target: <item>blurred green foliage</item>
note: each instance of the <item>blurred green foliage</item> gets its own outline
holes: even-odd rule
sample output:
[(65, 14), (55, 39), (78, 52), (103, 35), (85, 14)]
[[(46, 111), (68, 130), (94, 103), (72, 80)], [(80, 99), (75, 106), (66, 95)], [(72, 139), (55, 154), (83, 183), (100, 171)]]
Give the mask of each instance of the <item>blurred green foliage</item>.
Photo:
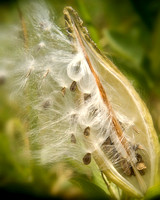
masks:
[[(57, 23), (64, 28), (63, 9), (66, 5), (72, 6), (79, 14), (83, 20), (85, 25), (88, 29), (91, 36), (98, 46), (117, 66), (128, 78), (146, 103), (151, 113), (157, 133), (160, 139), (160, 0), (143, 0), (139, 1), (133, 0), (61, 0), (46, 0), (55, 13)], [(26, 148), (29, 148), (29, 140), (26, 134), (28, 125), (17, 114), (25, 115), (25, 110), (20, 110), (20, 107), (14, 103), (10, 103), (9, 98), (6, 93), (7, 89), (6, 86), (7, 80), (2, 80), (3, 77), (0, 77), (0, 185), (2, 193), (6, 191), (12, 194), (18, 193), (23, 194), (31, 194), (35, 197), (48, 197), (57, 196), (68, 199), (73, 198), (79, 199), (94, 198), (108, 198), (106, 194), (99, 187), (95, 185), (93, 180), (81, 174), (75, 174), (74, 170), (69, 172), (64, 164), (58, 165), (48, 169), (38, 166), (32, 161), (24, 159), (27, 155), (22, 151)], [(17, 10), (18, 1), (12, 0), (1, 2), (0, 7), (0, 27), (20, 22)], [(150, 189), (146, 195), (145, 199), (153, 199), (160, 194), (159, 189), (160, 185), (157, 185)], [(61, 170), (61, 174), (57, 170), (57, 168)], [(1, 53), (4, 47), (1, 46)], [(19, 143), (16, 141), (22, 141)]]

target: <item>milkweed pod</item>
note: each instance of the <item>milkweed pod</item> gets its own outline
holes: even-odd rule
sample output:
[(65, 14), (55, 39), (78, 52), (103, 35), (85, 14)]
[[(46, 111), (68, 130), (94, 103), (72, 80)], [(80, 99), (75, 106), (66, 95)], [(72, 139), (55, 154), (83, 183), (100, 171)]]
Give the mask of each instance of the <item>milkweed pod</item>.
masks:
[[(106, 151), (103, 151), (101, 144), (97, 145), (93, 145), (99, 132), (93, 134), (91, 133), (86, 141), (88, 140), (90, 145), (93, 150), (92, 155), (100, 169), (105, 174), (108, 179), (118, 185), (122, 190), (126, 191), (132, 195), (139, 197), (144, 195), (148, 188), (154, 184), (158, 168), (158, 157), (159, 145), (157, 136), (154, 129), (152, 119), (146, 106), (133, 87), (125, 77), (109, 59), (102, 54), (90, 37), (87, 30), (83, 25), (83, 23), (76, 12), (70, 7), (65, 7), (64, 12), (67, 30), (70, 30), (70, 36), (74, 49), (82, 53), (87, 64), (89, 70), (88, 74), (93, 76), (95, 81), (96, 89), (99, 93), (101, 99), (101, 103), (108, 111), (108, 115), (111, 122), (111, 128), (109, 134), (112, 144), (112, 148), (118, 157), (119, 163), (115, 163), (112, 154), (108, 155)], [(143, 162), (139, 163), (136, 156), (137, 153), (142, 156)], [(144, 148), (137, 149), (133, 148), (137, 145)], [(141, 169), (146, 170), (142, 177)], [(126, 165), (128, 169), (124, 169)], [(106, 139), (109, 137), (106, 134)], [(93, 91), (90, 92), (92, 96)], [(79, 84), (77, 80), (77, 85)], [(103, 135), (105, 136), (105, 131)]]

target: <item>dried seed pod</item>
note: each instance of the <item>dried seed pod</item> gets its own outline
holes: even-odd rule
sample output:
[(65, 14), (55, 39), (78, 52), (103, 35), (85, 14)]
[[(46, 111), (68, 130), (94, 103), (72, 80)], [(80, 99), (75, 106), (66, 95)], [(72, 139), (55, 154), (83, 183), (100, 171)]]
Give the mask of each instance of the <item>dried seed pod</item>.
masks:
[(83, 158), (83, 163), (86, 165), (90, 164), (91, 160), (91, 153), (89, 153), (85, 154), (85, 156)]
[[(154, 182), (156, 176), (158, 164), (158, 156), (157, 156), (159, 148), (158, 138), (155, 132), (150, 114), (149, 113), (141, 99), (127, 79), (122, 74), (109, 59), (105, 57), (92, 40), (89, 35), (87, 29), (83, 27), (83, 23), (76, 12), (70, 7), (65, 7), (64, 12), (67, 26), (72, 28), (73, 32), (72, 33), (73, 44), (78, 51), (80, 49), (83, 54), (84, 58), (91, 73), (94, 78), (96, 85), (96, 89), (99, 93), (103, 105), (105, 106), (109, 113), (110, 122), (113, 131), (109, 132), (119, 141), (114, 144), (115, 148), (121, 156), (126, 158), (131, 163), (122, 163), (122, 169), (126, 165), (127, 171), (124, 169), (123, 171), (130, 176), (131, 173), (130, 164), (135, 174), (135, 179), (131, 179), (124, 177), (124, 173), (121, 173), (109, 156), (103, 157), (105, 154), (99, 151), (100, 148), (92, 153), (92, 155), (99, 167), (103, 169), (103, 173), (112, 181), (124, 190), (138, 197), (142, 197), (146, 191)], [(130, 148), (130, 144), (133, 138), (145, 147), (144, 155), (146, 162), (149, 166), (146, 175), (142, 178), (139, 172), (137, 172), (134, 163), (136, 159), (135, 153), (133, 148)], [(118, 115), (128, 122), (123, 124), (131, 124), (134, 122), (133, 126), (125, 129), (119, 123)], [(101, 115), (100, 120), (106, 119), (104, 114), (104, 119), (100, 112), (97, 113)], [(117, 105), (113, 108), (111, 105)], [(112, 100), (112, 104), (110, 103), (110, 99)], [(90, 117), (98, 117), (93, 115)], [(135, 131), (133, 127), (137, 127)], [(148, 182), (148, 177), (150, 178)], [(133, 135), (130, 132), (132, 131)]]
[[(84, 152), (84, 147), (88, 147), (88, 152), (92, 151), (92, 156), (99, 168), (109, 180), (126, 192), (141, 198), (145, 193), (154, 183), (158, 166), (158, 152), (159, 148), (158, 139), (154, 131), (152, 120), (148, 111), (133, 87), (109, 59), (105, 57), (92, 40), (77, 13), (70, 7), (64, 8), (64, 13), (67, 32), (71, 40), (70, 42), (56, 25), (50, 21), (50, 16), (47, 10), (43, 9), (43, 4), (31, 13), (33, 17), (27, 17), (31, 23), (31, 27), (34, 33), (39, 36), (36, 42), (43, 41), (47, 48), (35, 55), (35, 45), (28, 51), (22, 51), (23, 58), (17, 58), (17, 51), (13, 51), (14, 56), (8, 64), (12, 63), (13, 58), (16, 58), (13, 65), (17, 80), (17, 84), (22, 88), (26, 88), (24, 92), (27, 96), (26, 103), (32, 103), (31, 108), (36, 109), (35, 115), (36, 121), (38, 126), (30, 126), (35, 129), (30, 131), (32, 133), (41, 133), (35, 135), (36, 144), (40, 142), (40, 148), (38, 148), (42, 162), (54, 162), (69, 156), (67, 152), (72, 152), (72, 157), (77, 158), (79, 152)], [(140, 156), (136, 159), (136, 153), (131, 144), (138, 143), (145, 147), (142, 155), (147, 167), (145, 176), (141, 177), (143, 170), (136, 169), (136, 163), (142, 163)], [(39, 112), (39, 107), (35, 104), (42, 105), (44, 97), (50, 97), (52, 108), (47, 110), (47, 112)], [(38, 87), (41, 82), (42, 74), (47, 66), (50, 70), (49, 77)], [(68, 133), (70, 139), (75, 143), (75, 138), (70, 133), (75, 133), (76, 139), (80, 139), (79, 145), (68, 145)], [(62, 94), (60, 94), (60, 86), (68, 85), (71, 79), (72, 84), (66, 87), (75, 93), (69, 92), (66, 96), (65, 89), (62, 89)], [(87, 124), (94, 130), (84, 132), (84, 137), (81, 130)], [(126, 159), (121, 164), (122, 166), (120, 170), (120, 158)], [(77, 118), (72, 119), (72, 113), (77, 114)], [(48, 103), (44, 103), (44, 109), (48, 108)], [(44, 79), (48, 75), (48, 70), (43, 76)], [(28, 70), (28, 74), (24, 77), (25, 70)], [(43, 30), (39, 28), (42, 22)], [(23, 65), (19, 64), (19, 61), (23, 61)], [(106, 144), (101, 144), (107, 139)], [(56, 146), (56, 151), (51, 147)], [(49, 44), (51, 40), (54, 46)], [(135, 177), (129, 177), (134, 173)], [(6, 70), (11, 69), (8, 65)], [(30, 98), (32, 94), (35, 98)], [(79, 94), (85, 94), (83, 97)], [(65, 99), (61, 96), (65, 95)]]
[(85, 128), (83, 133), (84, 133), (85, 136), (89, 136), (90, 134), (90, 127), (89, 126)]
[(74, 134), (71, 134), (71, 143), (77, 144), (76, 143), (76, 138)]
[(76, 90), (77, 86), (77, 85), (76, 81), (73, 81), (70, 87), (70, 91), (74, 92)]

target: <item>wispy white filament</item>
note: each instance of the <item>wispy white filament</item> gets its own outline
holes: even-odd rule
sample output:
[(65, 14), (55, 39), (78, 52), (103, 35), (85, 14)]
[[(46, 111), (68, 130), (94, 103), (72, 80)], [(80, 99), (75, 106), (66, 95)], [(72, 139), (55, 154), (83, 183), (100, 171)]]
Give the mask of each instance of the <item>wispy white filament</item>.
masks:
[[(28, 134), (33, 151), (32, 155), (41, 163), (46, 164), (50, 164), (67, 159), (76, 160), (82, 164), (85, 153), (97, 153), (105, 159), (99, 165), (102, 171), (104, 169), (110, 170), (121, 180), (132, 180), (131, 188), (136, 185), (137, 189), (141, 188), (140, 184), (137, 186), (136, 177), (126, 177), (125, 172), (121, 163), (125, 159), (130, 163), (137, 164), (137, 157), (134, 147), (137, 143), (140, 137), (144, 144), (146, 142), (147, 148), (143, 146), (144, 154), (144, 159), (148, 160), (147, 150), (150, 146), (148, 138), (142, 138), (142, 130), (146, 130), (146, 125), (141, 129), (139, 124), (145, 121), (138, 112), (140, 109), (137, 100), (133, 100), (134, 96), (128, 94), (130, 89), (126, 87), (122, 87), (123, 83), (116, 77), (112, 85), (112, 69), (104, 74), (96, 66), (100, 66), (104, 69), (108, 67), (108, 62), (105, 67), (103, 62), (100, 58), (96, 59), (93, 51), (83, 37), (82, 38), (86, 51), (90, 56), (89, 58), (96, 74), (92, 71), (83, 49), (77, 38), (74, 45), (55, 23), (43, 1), (39, 4), (32, 2), (30, 3), (27, 11), (23, 13), (26, 21), (26, 27), (28, 44), (28, 48), (24, 44), (26, 41), (19, 38), (20, 29), (16, 29), (17, 37), (8, 39), (15, 48), (8, 57), (1, 60), (2, 67), (7, 73), (12, 95), (21, 107), (25, 108), (29, 114), (30, 129)], [(109, 103), (114, 111), (117, 120), (123, 133), (123, 137), (120, 138), (113, 122), (113, 113), (105, 103), (96, 79), (95, 74), (97, 75), (107, 95)], [(84, 134), (87, 127), (90, 132), (89, 140)], [(149, 171), (153, 163), (146, 162)], [(127, 112), (133, 109), (133, 104), (135, 109), (135, 114)], [(126, 97), (129, 97), (130, 101), (125, 100), (123, 94), (127, 93)], [(111, 140), (107, 147), (104, 145), (107, 140)], [(141, 176), (137, 174), (140, 178), (139, 183), (143, 183)], [(146, 173), (145, 180), (150, 176)], [(127, 141), (126, 147), (123, 141)], [(134, 126), (138, 124), (138, 129)]]
[[(51, 16), (43, 1), (38, 4), (34, 2), (30, 4), (25, 13), (23, 14), (27, 25), (29, 49), (22, 48), (24, 45), (22, 41), (20, 50), (17, 46), (13, 55), (7, 60), (11, 60), (7, 67), (9, 73), (14, 82), (12, 85), (12, 94), (23, 101), (23, 95), (26, 96), (23, 105), (24, 107), (29, 105), (35, 116), (37, 124), (30, 127), (36, 127), (30, 131), (31, 142), (39, 144), (39, 148), (33, 155), (38, 158), (44, 163), (53, 163), (65, 158), (73, 158), (81, 162), (85, 152), (91, 152), (96, 149), (85, 146), (83, 132), (86, 127), (90, 127), (93, 137), (94, 146), (100, 147), (109, 136), (115, 144), (117, 151), (121, 150), (122, 155), (125, 154), (116, 134), (107, 108), (103, 103), (93, 75), (84, 56), (80, 46), (77, 46), (75, 51), (72, 44), (68, 38), (52, 20), (54, 15)], [(133, 123), (121, 115), (118, 117), (121, 122), (125, 121), (127, 127), (124, 128), (129, 129), (130, 125)], [(74, 80), (76, 83), (76, 91), (72, 92), (70, 88)], [(76, 139), (76, 144), (71, 144), (71, 135), (74, 134)], [(19, 39), (18, 37), (14, 39), (15, 45)], [(119, 109), (118, 105), (115, 105), (116, 109)], [(116, 163), (116, 159), (110, 159)], [(112, 88), (109, 84), (108, 87)], [(85, 100), (85, 95), (87, 96)]]

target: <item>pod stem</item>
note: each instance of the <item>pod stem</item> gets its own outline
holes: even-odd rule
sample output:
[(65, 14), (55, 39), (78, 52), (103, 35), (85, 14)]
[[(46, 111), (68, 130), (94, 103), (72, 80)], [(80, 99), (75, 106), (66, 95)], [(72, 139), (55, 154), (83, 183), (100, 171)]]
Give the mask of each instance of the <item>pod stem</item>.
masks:
[(111, 196), (113, 200), (119, 200), (120, 198), (121, 197), (117, 197), (113, 189), (108, 181), (106, 180), (107, 178), (103, 172), (104, 171), (101, 171), (101, 175), (103, 179), (103, 180), (105, 183), (108, 189), (108, 191), (109, 191)]

